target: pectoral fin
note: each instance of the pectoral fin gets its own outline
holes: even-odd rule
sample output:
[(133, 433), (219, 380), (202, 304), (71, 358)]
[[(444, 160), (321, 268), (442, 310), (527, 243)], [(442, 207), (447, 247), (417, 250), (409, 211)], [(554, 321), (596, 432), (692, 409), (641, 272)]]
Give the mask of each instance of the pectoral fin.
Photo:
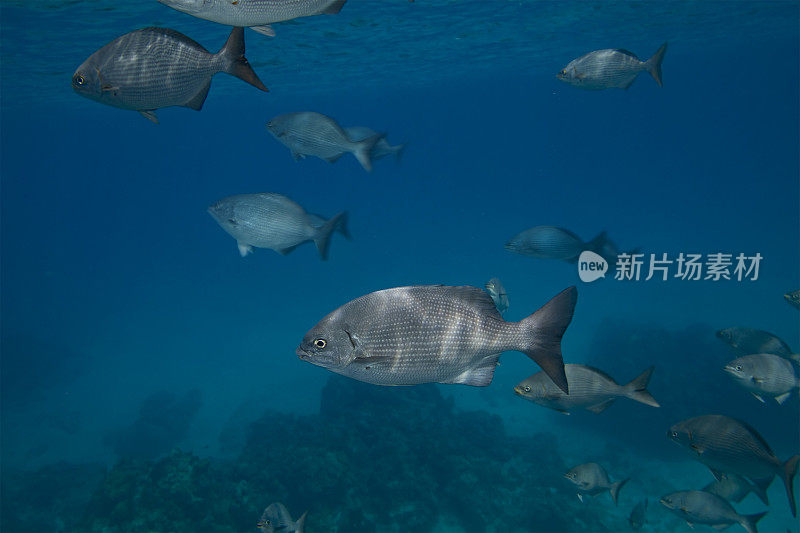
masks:
[(582, 502), (584, 501), (583, 496), (582, 494), (578, 493), (577, 495), (578, 499)]

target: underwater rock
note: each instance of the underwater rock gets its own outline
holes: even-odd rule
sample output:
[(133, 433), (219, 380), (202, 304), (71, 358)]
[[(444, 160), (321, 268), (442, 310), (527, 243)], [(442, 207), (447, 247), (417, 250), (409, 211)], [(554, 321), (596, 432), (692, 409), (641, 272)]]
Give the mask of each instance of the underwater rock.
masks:
[(106, 444), (110, 447), (121, 457), (151, 459), (158, 457), (169, 451), (184, 439), (193, 420), (202, 403), (202, 396), (199, 390), (192, 390), (178, 398), (173, 393), (165, 391), (156, 392), (148, 396), (141, 404), (138, 418), (129, 427), (111, 432), (106, 436)]

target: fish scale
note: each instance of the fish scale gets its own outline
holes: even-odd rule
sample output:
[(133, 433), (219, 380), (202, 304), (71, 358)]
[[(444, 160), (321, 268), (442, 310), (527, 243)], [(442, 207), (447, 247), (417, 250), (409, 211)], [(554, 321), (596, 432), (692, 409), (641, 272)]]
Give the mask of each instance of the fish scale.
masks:
[(249, 27), (280, 22), (302, 17), (323, 14), (332, 14), (338, 12), (346, 0), (204, 0), (158, 0), (163, 4), (167, 5), (177, 10), (191, 14), (199, 18), (231, 26)]

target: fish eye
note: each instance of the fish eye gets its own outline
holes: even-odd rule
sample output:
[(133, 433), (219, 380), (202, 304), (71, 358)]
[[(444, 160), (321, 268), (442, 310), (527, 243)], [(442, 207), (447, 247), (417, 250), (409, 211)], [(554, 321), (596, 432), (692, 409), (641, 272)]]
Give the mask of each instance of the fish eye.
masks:
[(530, 386), (526, 386), (525, 385), (524, 390), (526, 393), (531, 391), (531, 387)]
[(566, 69), (563, 69), (560, 71), (560, 75), (565, 76), (567, 72), (566, 73)]
[(673, 438), (677, 438), (678, 436), (678, 432), (676, 431), (672, 431), (671, 434)]
[(84, 77), (79, 73), (76, 73), (73, 78), (73, 83), (76, 85), (80, 86), (84, 85), (86, 81)]
[(741, 365), (737, 365), (735, 368), (736, 371), (740, 371), (740, 372), (742, 371), (742, 367)]
[(319, 349), (323, 349), (326, 347), (327, 343), (325, 339), (319, 338), (314, 341), (314, 346)]

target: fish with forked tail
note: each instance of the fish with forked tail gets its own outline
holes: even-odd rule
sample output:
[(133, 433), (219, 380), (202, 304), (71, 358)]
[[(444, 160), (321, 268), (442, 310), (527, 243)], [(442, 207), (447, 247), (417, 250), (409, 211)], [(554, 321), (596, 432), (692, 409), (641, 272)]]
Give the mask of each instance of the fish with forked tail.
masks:
[(661, 504), (687, 522), (690, 527), (697, 523), (711, 526), (715, 529), (723, 529), (738, 522), (748, 533), (757, 533), (756, 523), (767, 513), (765, 512), (749, 515), (739, 515), (728, 501), (716, 495), (703, 491), (680, 491), (663, 496), (660, 500)]
[(755, 398), (764, 403), (763, 396), (773, 397), (780, 405), (788, 399), (792, 392), (800, 388), (800, 380), (796, 374), (794, 366), (790, 360), (774, 354), (764, 353), (746, 355), (730, 362), (722, 369), (729, 375), (741, 386), (750, 392)]
[(296, 352), (299, 358), (337, 373), (365, 382), (382, 385), (410, 385), (433, 382), (486, 386), (491, 382), (501, 352), (513, 350), (523, 352), (536, 362), (563, 391), (568, 391), (561, 351), (561, 339), (572, 318), (577, 296), (575, 286), (564, 290), (532, 315), (519, 322), (506, 322), (499, 313), (493, 301), (484, 290), (469, 286), (412, 286), (377, 291), (353, 300), (326, 316), (306, 334)]
[(751, 492), (755, 494), (762, 500), (765, 505), (769, 505), (768, 497), (766, 491), (742, 477), (736, 474), (724, 473), (720, 473), (720, 478), (713, 481), (705, 486), (702, 490), (715, 494), (729, 501), (740, 502)]
[(783, 480), (792, 515), (796, 517), (796, 506), (794, 498), (793, 479), (797, 471), (800, 455), (794, 455), (783, 463), (777, 458), (761, 435), (753, 428), (744, 422), (724, 415), (703, 415), (679, 422), (671, 427), (667, 433), (668, 437), (686, 449), (694, 458), (708, 467), (718, 480), (724, 472), (737, 474), (746, 478), (765, 491), (769, 486), (776, 475)]
[(269, 505), (264, 511), (257, 525), (262, 533), (304, 533), (304, 528), (307, 511), (296, 521), (293, 520), (288, 510), (282, 503), (277, 502)]
[(621, 49), (607, 49), (594, 51), (572, 61), (558, 73), (557, 78), (576, 87), (589, 90), (600, 90), (610, 88), (628, 89), (633, 83), (641, 72), (649, 72), (655, 80), (659, 86), (663, 86), (661, 66), (668, 43), (664, 43), (652, 57), (646, 61), (641, 61), (634, 53)]
[(546, 374), (540, 372), (519, 383), (514, 390), (517, 395), (543, 406), (567, 414), (572, 410), (585, 409), (595, 413), (600, 413), (608, 407), (619, 397), (625, 397), (655, 407), (661, 406), (646, 389), (654, 368), (650, 367), (639, 376), (626, 385), (619, 385), (609, 375), (595, 368), (578, 364), (565, 364), (565, 371), (569, 388), (569, 395), (556, 387)]
[(578, 487), (578, 498), (583, 502), (583, 495), (587, 494), (595, 496), (608, 490), (614, 503), (617, 506), (619, 490), (629, 481), (629, 478), (621, 481), (611, 482), (607, 472), (602, 466), (596, 463), (586, 463), (574, 467), (564, 474), (564, 477)]
[(159, 123), (154, 110), (171, 106), (180, 106), (201, 110), (210, 89), (212, 77), (220, 71), (235, 76), (263, 91), (268, 91), (244, 57), (245, 48), (242, 28), (233, 28), (226, 43), (218, 53), (212, 54), (197, 42), (174, 30), (165, 28), (146, 28), (123, 35), (92, 54), (72, 75), (72, 88), (80, 95), (110, 106), (137, 111), (149, 120)]

